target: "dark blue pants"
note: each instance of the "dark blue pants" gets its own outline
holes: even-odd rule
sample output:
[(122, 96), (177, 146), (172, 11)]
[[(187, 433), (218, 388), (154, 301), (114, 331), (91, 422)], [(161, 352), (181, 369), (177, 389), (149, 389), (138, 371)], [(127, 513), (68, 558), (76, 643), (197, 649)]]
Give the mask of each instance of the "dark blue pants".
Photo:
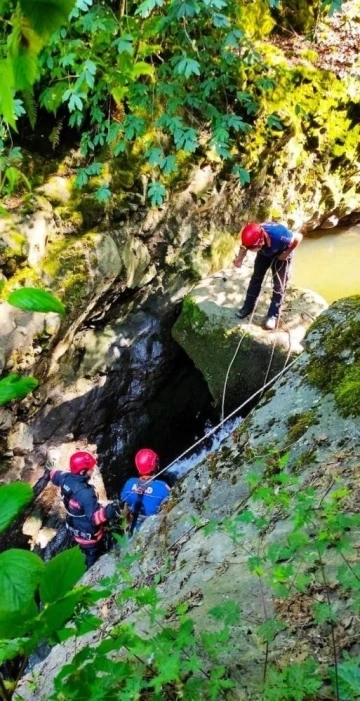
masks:
[(89, 546), (81, 544), (80, 548), (84, 555), (85, 559), (86, 569), (89, 569), (97, 560), (103, 551), (102, 546), (102, 541), (98, 541), (100, 542), (95, 545), (89, 545)]
[(254, 308), (259, 295), (264, 278), (269, 268), (271, 267), (273, 280), (273, 293), (268, 313), (268, 317), (278, 317), (280, 313), (286, 287), (289, 277), (292, 257), (291, 253), (285, 262), (280, 260), (275, 256), (265, 256), (259, 251), (255, 257), (254, 271), (249, 284), (244, 305), (247, 308), (252, 311)]

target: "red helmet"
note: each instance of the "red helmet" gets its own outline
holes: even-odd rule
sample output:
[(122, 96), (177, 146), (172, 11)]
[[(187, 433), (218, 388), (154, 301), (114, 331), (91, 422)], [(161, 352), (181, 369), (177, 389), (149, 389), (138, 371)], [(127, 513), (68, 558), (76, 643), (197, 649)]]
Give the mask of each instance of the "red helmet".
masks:
[(135, 457), (135, 464), (140, 475), (144, 475), (149, 474), (155, 471), (159, 463), (159, 458), (158, 454), (151, 449), (145, 448), (138, 451)]
[(244, 226), (241, 235), (242, 244), (246, 247), (253, 247), (262, 246), (264, 242), (264, 232), (260, 224), (254, 223), (252, 222)]
[(70, 457), (70, 472), (73, 474), (79, 474), (83, 470), (93, 470), (97, 463), (95, 458), (89, 453), (84, 451), (81, 451), (74, 454)]

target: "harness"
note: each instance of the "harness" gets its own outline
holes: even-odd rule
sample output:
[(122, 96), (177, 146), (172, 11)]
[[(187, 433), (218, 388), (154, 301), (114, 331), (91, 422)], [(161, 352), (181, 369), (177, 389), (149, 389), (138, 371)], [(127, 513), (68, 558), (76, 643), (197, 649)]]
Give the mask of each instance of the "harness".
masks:
[[(80, 491), (84, 489), (84, 485), (80, 485), (77, 489), (73, 489), (64, 482), (61, 488), (61, 497), (67, 514), (66, 527), (67, 529), (73, 536), (81, 538), (85, 540), (92, 540), (96, 537), (96, 533), (87, 531), (83, 531), (78, 529), (74, 527), (72, 522), (74, 518), (87, 518), (83, 508), (79, 503), (80, 510), (84, 513), (74, 514), (69, 511), (71, 507), (70, 502)], [(71, 519), (70, 523), (68, 519)]]

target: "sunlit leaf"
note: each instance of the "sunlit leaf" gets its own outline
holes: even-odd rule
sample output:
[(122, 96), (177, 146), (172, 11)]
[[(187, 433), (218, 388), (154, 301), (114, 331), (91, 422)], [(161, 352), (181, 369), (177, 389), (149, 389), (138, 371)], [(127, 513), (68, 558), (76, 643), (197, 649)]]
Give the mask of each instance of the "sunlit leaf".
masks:
[(29, 484), (22, 482), (14, 482), (10, 484), (0, 486), (0, 532), (4, 531), (16, 517), (19, 513), (33, 498), (33, 490)]
[(43, 602), (50, 603), (56, 601), (66, 595), (78, 581), (85, 572), (84, 556), (78, 547), (74, 547), (59, 554), (53, 558), (46, 566), (40, 589), (40, 595)]
[(75, 0), (18, 0), (23, 13), (27, 18), (32, 28), (42, 37), (46, 37), (56, 31), (61, 25), (66, 23), (71, 12), (75, 4)]
[(64, 315), (66, 311), (64, 305), (53, 295), (45, 290), (36, 288), (24, 287), (14, 291), (9, 295), (8, 302), (10, 304), (25, 311), (40, 312), (46, 313), (53, 312)]
[(16, 374), (12, 374), (0, 380), (0, 406), (14, 400), (19, 400), (23, 398), (38, 386), (38, 380), (33, 377), (21, 377)]
[(24, 550), (14, 549), (10, 549), (0, 554), (0, 612), (15, 612), (20, 610), (30, 602), (35, 591), (41, 580), (45, 566), (41, 558), (33, 553)]

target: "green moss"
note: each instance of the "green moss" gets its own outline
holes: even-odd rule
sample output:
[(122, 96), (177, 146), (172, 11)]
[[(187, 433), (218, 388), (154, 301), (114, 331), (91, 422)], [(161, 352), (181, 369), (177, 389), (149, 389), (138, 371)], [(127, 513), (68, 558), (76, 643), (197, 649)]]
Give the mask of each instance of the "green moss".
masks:
[(334, 392), (335, 399), (343, 415), (359, 415), (360, 411), (360, 364), (355, 365), (347, 368), (344, 373), (341, 380), (336, 388)]
[(346, 314), (345, 321), (330, 325), (328, 315), (324, 314), (311, 326), (310, 332), (317, 331), (323, 338), (321, 350), (310, 351), (310, 361), (306, 369), (307, 380), (323, 391), (333, 393), (340, 412), (345, 416), (360, 413), (359, 391), (360, 373), (359, 369), (360, 355), (359, 339), (360, 333), (360, 294), (345, 300), (341, 300), (330, 307), (330, 312), (336, 313), (336, 309), (340, 307)]
[(184, 298), (182, 306), (182, 312), (174, 327), (175, 332), (179, 332), (186, 331), (191, 329), (198, 330), (204, 326), (207, 320), (206, 314), (200, 310), (199, 306), (189, 294)]
[(9, 280), (5, 282), (4, 286), (2, 287), (0, 295), (0, 299), (6, 300), (11, 291), (20, 287), (27, 286), (35, 286), (33, 287), (41, 286), (42, 281), (38, 273), (34, 269), (29, 267), (25, 267), (20, 269), (15, 272)]
[(315, 410), (311, 409), (309, 411), (294, 415), (290, 416), (287, 421), (287, 426), (289, 430), (287, 437), (289, 444), (296, 442), (308, 429), (312, 425), (316, 422), (316, 414)]
[(89, 274), (89, 270), (91, 267), (91, 259), (94, 249), (94, 240), (89, 236), (85, 236), (80, 239), (76, 238), (64, 239), (60, 241), (56, 241), (49, 245), (48, 252), (43, 264), (43, 270), (50, 279), (49, 281), (54, 291), (57, 292), (67, 306), (71, 309), (83, 301), (88, 286)]
[(215, 271), (229, 267), (234, 257), (236, 247), (238, 247), (238, 240), (236, 239), (228, 233), (217, 233), (211, 246), (211, 257), (212, 269)]

